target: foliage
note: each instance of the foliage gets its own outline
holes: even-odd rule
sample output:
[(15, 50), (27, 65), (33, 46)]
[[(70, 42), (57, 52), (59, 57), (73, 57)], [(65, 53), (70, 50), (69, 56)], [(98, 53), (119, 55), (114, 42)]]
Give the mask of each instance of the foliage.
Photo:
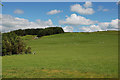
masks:
[(43, 36), (56, 34), (63, 33), (64, 33), (63, 29), (60, 27), (50, 27), (43, 29), (39, 28), (35, 29), (25, 29), (23, 30), (21, 29), (13, 31), (11, 32), (15, 32), (18, 36), (33, 35), (37, 35), (39, 37)]
[(27, 55), (27, 53), (31, 54), (31, 47), (28, 47), (25, 52)]
[(63, 29), (60, 27), (49, 27), (47, 28), (46, 28), (42, 30), (40, 30), (37, 36), (39, 37), (49, 35), (57, 34), (64, 33)]
[(31, 51), (30, 47), (26, 48), (26, 46), (22, 39), (13, 32), (9, 33), (3, 33), (2, 38), (2, 54), (3, 56), (6, 55), (21, 54), (25, 53), (28, 54), (26, 53), (31, 53), (30, 49)]

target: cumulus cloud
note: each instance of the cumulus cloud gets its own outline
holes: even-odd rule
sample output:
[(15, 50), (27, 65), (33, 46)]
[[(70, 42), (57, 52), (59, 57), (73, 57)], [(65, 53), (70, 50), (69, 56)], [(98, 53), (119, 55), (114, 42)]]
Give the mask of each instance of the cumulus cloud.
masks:
[(79, 5), (81, 4), (76, 4), (71, 6), (71, 10), (72, 12), (76, 12), (80, 14), (87, 15), (91, 15), (96, 11), (92, 10), (94, 9), (90, 7), (92, 7), (92, 3), (91, 2), (87, 2), (83, 5), (85, 6)]
[(41, 27), (42, 25), (49, 26), (53, 25), (53, 24), (51, 19), (50, 19), (47, 21), (43, 21), (39, 19), (36, 20), (37, 24), (40, 24), (38, 25), (42, 24)]
[(119, 30), (118, 25), (118, 19), (114, 19), (116, 20), (111, 20), (113, 21), (109, 22), (98, 23), (98, 25), (92, 25), (88, 27), (89, 26), (85, 27), (78, 28), (83, 31), (88, 32), (100, 31), (113, 30)]
[(115, 20), (111, 20), (111, 22), (102, 22), (98, 24), (102, 29), (118, 29), (118, 21), (120, 20), (116, 19)]
[(20, 9), (17, 9), (13, 12), (16, 14), (23, 14), (24, 12), (24, 11)]
[(54, 9), (56, 10), (52, 10), (47, 13), (48, 15), (52, 15), (57, 14), (61, 12), (64, 12), (59, 10), (58, 10)]
[(114, 21), (113, 19), (110, 23), (110, 27), (113, 28), (119, 28), (118, 25), (118, 21), (120, 20), (116, 19)]
[(84, 5), (84, 7), (88, 8), (86, 7), (92, 7), (92, 2), (88, 1), (86, 1)]
[(64, 29), (63, 30), (66, 32), (73, 32), (73, 27), (71, 26), (66, 26), (62, 28)]
[(110, 24), (110, 22), (103, 22), (98, 24), (101, 28), (102, 30), (106, 30)]
[(102, 29), (97, 25), (91, 25), (90, 27), (86, 27), (78, 28), (81, 30), (85, 32), (91, 32), (98, 31), (102, 31)]
[(2, 32), (6, 32), (14, 30), (21, 29), (34, 28), (44, 28), (49, 26), (53, 26), (52, 20), (50, 19), (47, 21), (36, 20), (36, 22), (30, 22), (29, 20), (22, 18), (14, 17), (10, 15), (2, 15), (2, 24), (0, 24), (1, 27), (2, 25)]
[(89, 25), (97, 23), (97, 21), (93, 21), (89, 19), (85, 19), (87, 18), (80, 16), (75, 15), (77, 14), (71, 14), (71, 16), (66, 18), (64, 22), (64, 20), (60, 20), (59, 23), (62, 24), (75, 25)]

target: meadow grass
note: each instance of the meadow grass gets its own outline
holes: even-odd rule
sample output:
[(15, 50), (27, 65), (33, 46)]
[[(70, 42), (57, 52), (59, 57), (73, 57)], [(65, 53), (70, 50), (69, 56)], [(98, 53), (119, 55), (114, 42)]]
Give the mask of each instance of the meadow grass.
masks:
[(104, 32), (84, 33), (70, 33), (58, 34), (49, 36), (45, 36), (38, 39), (33, 39), (31, 35), (25, 36), (21, 38), (24, 40), (25, 40), (26, 44), (32, 47), (32, 52), (33, 52), (37, 53), (35, 55), (31, 54), (18, 55), (6, 56), (3, 57), (3, 78), (117, 78), (118, 76), (118, 31), (114, 32), (110, 31), (112, 32)]

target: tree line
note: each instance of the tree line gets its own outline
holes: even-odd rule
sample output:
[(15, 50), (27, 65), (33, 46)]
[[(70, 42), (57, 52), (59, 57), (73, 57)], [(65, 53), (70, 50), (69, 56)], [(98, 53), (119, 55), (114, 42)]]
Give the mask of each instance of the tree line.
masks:
[(64, 33), (63, 29), (60, 27), (50, 27), (43, 29), (39, 28), (35, 29), (25, 29), (23, 30), (21, 29), (5, 33), (1, 33), (0, 32), (0, 36), (2, 34), (2, 56), (7, 55), (22, 54), (31, 54), (32, 52), (31, 51), (31, 47), (27, 46), (24, 42), (20, 37), (20, 36), (31, 35), (37, 35), (37, 37), (43, 37), (41, 36), (51, 35), (55, 34)]
[(31, 29), (23, 29), (25, 30), (19, 29), (20, 30), (11, 31), (13, 32), (17, 35), (19, 36), (32, 35), (37, 35), (37, 37), (42, 37), (43, 36), (57, 34), (64, 33), (64, 30), (60, 27), (47, 27), (49, 28), (41, 29), (43, 28)]

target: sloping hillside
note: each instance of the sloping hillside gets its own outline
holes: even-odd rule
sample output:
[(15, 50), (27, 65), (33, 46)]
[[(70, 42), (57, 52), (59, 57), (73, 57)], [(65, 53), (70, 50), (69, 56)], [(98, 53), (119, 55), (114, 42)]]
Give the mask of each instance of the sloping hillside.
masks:
[[(33, 52), (37, 53), (35, 55), (31, 54), (27, 55), (20, 55), (4, 56), (3, 59), (3, 77), (7, 77), (5, 78), (11, 77), (15, 77), (20, 78), (18, 77), (29, 78), (76, 78), (99, 78), (101, 77), (106, 78), (117, 77), (118, 71), (118, 32), (116, 31), (111, 31), (107, 32), (103, 32), (85, 33), (70, 33), (58, 34), (49, 36), (45, 36), (38, 39), (36, 39), (30, 38), (30, 34), (29, 36), (25, 36), (23, 38), (30, 47), (31, 45), (32, 51)], [(29, 39), (30, 40), (25, 39), (28, 37)]]

